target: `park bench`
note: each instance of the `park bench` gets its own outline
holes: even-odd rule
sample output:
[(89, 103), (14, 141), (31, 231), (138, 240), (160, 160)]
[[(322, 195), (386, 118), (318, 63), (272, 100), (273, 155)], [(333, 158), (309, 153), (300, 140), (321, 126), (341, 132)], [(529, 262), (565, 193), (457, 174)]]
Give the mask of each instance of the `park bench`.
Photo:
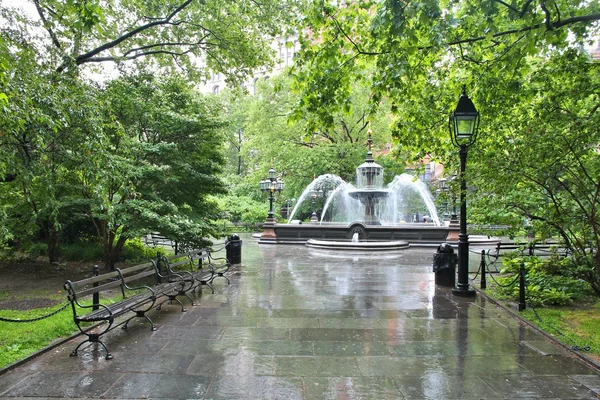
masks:
[[(67, 280), (64, 286), (73, 310), (74, 321), (78, 328), (87, 338), (74, 349), (70, 356), (76, 356), (80, 347), (86, 343), (98, 343), (106, 350), (106, 360), (113, 358), (108, 348), (100, 339), (103, 335), (119, 326), (126, 330), (130, 321), (135, 318), (143, 318), (150, 322), (152, 331), (156, 330), (153, 321), (145, 314), (153, 308), (159, 298), (166, 296), (168, 301), (181, 294), (181, 288), (188, 286), (183, 277), (171, 273), (167, 282), (152, 262), (147, 263), (98, 275), (78, 281)], [(99, 324), (92, 329), (87, 329), (89, 324)], [(117, 317), (125, 316), (122, 321), (116, 322)]]
[(175, 253), (178, 253), (179, 247), (179, 243), (176, 241), (174, 241), (165, 236), (155, 232), (146, 235), (142, 237), (142, 242), (146, 245), (153, 248), (160, 247), (169, 247), (173, 249)]
[(230, 281), (226, 275), (230, 267), (229, 261), (223, 257), (213, 257), (211, 249), (205, 248), (204, 249), (194, 250), (187, 253), (168, 257), (158, 253), (156, 264), (158, 270), (165, 274), (182, 274), (183, 278), (192, 286), (187, 288), (187, 291), (193, 291), (198, 288), (202, 289), (203, 286), (208, 286), (214, 295), (215, 291), (212, 283), (216, 277), (221, 277), (225, 279), (229, 285)]

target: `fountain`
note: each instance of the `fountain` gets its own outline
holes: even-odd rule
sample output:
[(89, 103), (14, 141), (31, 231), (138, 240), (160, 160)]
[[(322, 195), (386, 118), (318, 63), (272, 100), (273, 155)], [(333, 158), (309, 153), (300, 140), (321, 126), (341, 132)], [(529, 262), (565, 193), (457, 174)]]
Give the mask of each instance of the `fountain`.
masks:
[[(369, 129), (367, 158), (364, 163), (357, 167), (356, 185), (349, 184), (336, 175), (327, 174), (317, 177), (306, 187), (289, 216), (289, 224), (278, 224), (274, 227), (275, 237), (260, 237), (259, 243), (302, 244), (312, 247), (330, 249), (344, 249), (385, 250), (402, 249), (410, 246), (437, 246), (458, 236), (458, 226), (445, 226), (440, 222), (432, 196), (424, 183), (408, 174), (397, 175), (385, 188), (383, 184), (383, 167), (376, 163), (373, 158), (371, 133)], [(306, 200), (314, 200), (319, 194), (325, 198), (323, 209), (319, 219), (314, 212), (310, 222), (304, 223), (293, 219)], [(415, 208), (409, 208), (407, 203), (419, 203), (423, 212), (427, 212), (429, 217), (427, 222), (419, 222)]]

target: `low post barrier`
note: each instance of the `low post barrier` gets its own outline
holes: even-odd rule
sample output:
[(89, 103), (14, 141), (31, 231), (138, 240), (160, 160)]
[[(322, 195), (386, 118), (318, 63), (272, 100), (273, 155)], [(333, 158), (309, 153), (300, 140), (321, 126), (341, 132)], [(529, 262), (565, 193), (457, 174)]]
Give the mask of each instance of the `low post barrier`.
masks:
[(525, 270), (524, 263), (520, 263), (519, 276), (519, 300), (518, 311), (522, 311), (526, 309), (525, 288)]
[[(98, 310), (99, 308), (99, 294), (100, 293), (97, 292), (93, 293), (93, 305), (92, 309), (94, 310)], [(99, 267), (98, 265), (94, 265), (93, 270), (93, 276), (98, 276), (99, 274)], [(98, 286), (98, 282), (94, 282), (96, 283), (93, 283), (93, 287), (97, 287)]]
[(480, 261), (481, 278), (480, 285), (481, 289), (486, 289), (487, 287), (486, 272), (485, 251), (486, 250), (482, 250), (481, 253), (481, 263)]

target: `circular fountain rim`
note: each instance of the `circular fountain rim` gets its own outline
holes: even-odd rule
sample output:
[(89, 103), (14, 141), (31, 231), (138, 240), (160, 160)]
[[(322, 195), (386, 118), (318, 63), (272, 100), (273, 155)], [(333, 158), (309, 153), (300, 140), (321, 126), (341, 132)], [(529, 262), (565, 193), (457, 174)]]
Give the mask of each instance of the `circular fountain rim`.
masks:
[(330, 240), (308, 239), (305, 244), (307, 247), (332, 250), (355, 250), (362, 251), (366, 250), (371, 251), (384, 251), (406, 249), (410, 247), (409, 241), (367, 241), (359, 242)]

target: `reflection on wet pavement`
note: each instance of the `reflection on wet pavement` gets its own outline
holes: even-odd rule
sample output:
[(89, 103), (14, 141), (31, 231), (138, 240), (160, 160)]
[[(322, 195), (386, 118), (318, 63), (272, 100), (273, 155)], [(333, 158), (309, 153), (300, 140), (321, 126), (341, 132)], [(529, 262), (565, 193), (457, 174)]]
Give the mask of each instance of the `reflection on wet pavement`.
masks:
[(580, 399), (600, 398), (600, 374), (478, 295), (475, 299), (454, 298), (449, 289), (435, 287), (431, 265), (433, 249), (415, 249), (386, 253), (358, 254), (317, 251), (301, 246), (259, 245), (248, 236), (243, 238), (242, 266), (234, 269), (229, 287), (222, 282), (216, 283), (217, 294), (199, 294), (198, 304), (182, 314), (174, 306), (155, 312), (152, 317), (159, 329), (152, 333), (144, 324), (131, 324), (129, 330), (112, 332), (106, 337), (115, 359), (104, 360), (103, 353), (90, 346), (81, 351), (79, 357), (68, 357), (76, 341), (67, 343), (0, 376), (0, 397), (8, 397), (228, 399), (509, 399), (525, 398)]

